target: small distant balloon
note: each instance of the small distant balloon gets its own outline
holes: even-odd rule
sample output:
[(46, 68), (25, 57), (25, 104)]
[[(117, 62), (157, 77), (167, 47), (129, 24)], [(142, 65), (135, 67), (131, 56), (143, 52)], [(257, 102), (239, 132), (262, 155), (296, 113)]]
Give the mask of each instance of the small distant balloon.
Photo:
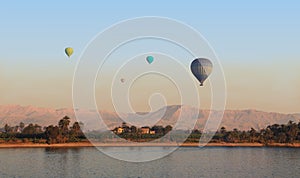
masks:
[(123, 83), (126, 81), (124, 80), (126, 79), (122, 78), (119, 80)]
[(154, 57), (152, 56), (147, 56), (146, 61), (150, 64), (154, 61)]
[(193, 74), (197, 79), (200, 83), (200, 86), (203, 86), (204, 81), (206, 80), (211, 73), (213, 68), (213, 65), (211, 61), (205, 58), (198, 58), (194, 60), (193, 61), (191, 64), (191, 70)]
[(65, 52), (68, 57), (70, 57), (73, 53), (74, 52), (73, 48), (69, 47), (67, 47), (66, 49), (65, 47)]

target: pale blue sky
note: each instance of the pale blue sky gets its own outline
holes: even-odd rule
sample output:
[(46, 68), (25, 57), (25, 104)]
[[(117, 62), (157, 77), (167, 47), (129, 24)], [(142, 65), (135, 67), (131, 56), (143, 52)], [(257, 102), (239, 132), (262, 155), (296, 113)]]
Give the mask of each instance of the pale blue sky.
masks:
[[(203, 2), (197, 1), (118, 1), (114, 0), (105, 2), (97, 1), (15, 1), (2, 2), (0, 8), (0, 80), (5, 84), (0, 87), (1, 104), (20, 104), (25, 105), (29, 104), (54, 107), (71, 107), (71, 96), (67, 95), (71, 87), (71, 81), (75, 65), (81, 52), (90, 40), (98, 33), (113, 24), (125, 19), (143, 16), (160, 16), (172, 18), (183, 22), (197, 29), (212, 45), (224, 66), (226, 76), (228, 81), (229, 97), (228, 108), (257, 108), (263, 110), (290, 112), (300, 112), (296, 107), (290, 108), (299, 103), (300, 96), (296, 94), (300, 87), (294, 83), (300, 82), (295, 78), (299, 78), (300, 54), (299, 46), (300, 38), (300, 1), (237, 1), (207, 1)], [(253, 84), (255, 87), (245, 84), (251, 92), (239, 94), (234, 88), (239, 85), (239, 79), (235, 79), (235, 74), (240, 74), (240, 78), (250, 76), (253, 71), (262, 73), (253, 76), (258, 77), (262, 76), (261, 80)], [(268, 85), (275, 82), (287, 84), (292, 84), (282, 89), (276, 85), (271, 88), (273, 93), (268, 90), (262, 92), (260, 88), (266, 88), (263, 84)], [(71, 60), (67, 60), (63, 51), (65, 46), (71, 46), (76, 50)], [(286, 72), (285, 75), (293, 77), (290, 82), (275, 81), (275, 78), (283, 75), (281, 64)], [(248, 97), (256, 94), (260, 95), (270, 94), (257, 104)], [(281, 100), (288, 97), (286, 104), (271, 106), (267, 103), (273, 103), (276, 97)], [(47, 80), (50, 86), (45, 87), (43, 80)], [(61, 85), (63, 92), (59, 92), (57, 85)], [(38, 91), (28, 92), (33, 86)], [(243, 100), (239, 100), (240, 96), (245, 96)], [(250, 82), (256, 81), (250, 78)], [(54, 96), (60, 96), (56, 100)], [(287, 104), (289, 108), (284, 108)]]
[[(272, 57), (290, 55), (288, 56), (298, 55), (297, 50), (300, 38), (300, 3), (297, 1), (250, 1), (247, 3), (239, 1), (218, 1), (200, 2), (186, 1), (179, 3), (172, 1), (128, 1), (124, 2), (116, 1), (109, 1), (105, 2), (95, 1), (55, 1), (48, 2), (30, 1), (19, 1), (18, 3), (9, 1), (2, 4), (0, 8), (1, 30), (1, 40), (0, 47), (2, 52), (1, 57), (14, 58), (23, 58), (25, 55), (33, 60), (41, 60), (36, 58), (48, 56), (52, 60), (60, 60), (59, 57), (65, 57), (53, 51), (61, 51), (61, 47), (71, 45), (77, 49), (77, 54), (95, 34), (118, 21), (130, 18), (142, 16), (163, 16), (173, 18), (184, 22), (192, 26), (201, 32), (209, 41), (220, 55), (224, 55), (227, 60), (236, 60), (235, 58), (246, 60), (259, 60), (263, 57)], [(280, 51), (280, 54), (274, 54), (273, 51)]]

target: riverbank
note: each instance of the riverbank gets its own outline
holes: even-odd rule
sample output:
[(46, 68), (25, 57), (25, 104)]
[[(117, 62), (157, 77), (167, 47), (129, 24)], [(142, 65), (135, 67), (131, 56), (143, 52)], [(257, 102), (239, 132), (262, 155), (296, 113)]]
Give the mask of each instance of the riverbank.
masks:
[[(185, 143), (181, 145), (179, 145), (176, 143), (96, 143), (92, 144), (88, 142), (80, 142), (76, 143), (69, 143), (49, 144), (25, 143), (2, 143), (0, 144), (0, 148), (45, 148), (49, 147), (60, 148), (84, 147), (95, 147), (93, 146), (102, 147), (154, 147), (175, 147), (179, 146), (184, 147), (199, 147), (199, 144), (200, 143)], [(205, 145), (200, 145), (200, 146), (209, 147), (289, 147), (300, 148), (300, 143), (290, 144), (278, 143), (274, 143), (266, 145), (259, 143), (209, 143)]]

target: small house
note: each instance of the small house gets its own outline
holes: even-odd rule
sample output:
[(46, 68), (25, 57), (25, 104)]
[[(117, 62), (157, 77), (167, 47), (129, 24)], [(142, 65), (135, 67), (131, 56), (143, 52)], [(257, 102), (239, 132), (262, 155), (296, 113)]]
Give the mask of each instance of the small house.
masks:
[(152, 135), (156, 134), (155, 133), (155, 131), (154, 130), (150, 130), (149, 134), (150, 133)]
[(150, 130), (150, 128), (148, 127), (143, 127), (139, 130), (141, 130), (141, 134), (149, 134)]
[(122, 127), (118, 127), (117, 129), (117, 133), (120, 134), (124, 132), (124, 129)]

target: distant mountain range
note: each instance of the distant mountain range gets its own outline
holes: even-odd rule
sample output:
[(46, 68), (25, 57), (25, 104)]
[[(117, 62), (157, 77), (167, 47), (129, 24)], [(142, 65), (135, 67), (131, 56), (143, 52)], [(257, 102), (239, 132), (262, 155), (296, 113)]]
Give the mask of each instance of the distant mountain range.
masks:
[[(54, 124), (56, 125), (60, 119), (66, 115), (70, 117), (72, 122), (74, 122), (75, 118), (73, 109), (64, 108), (62, 109), (58, 109), (42, 108), (30, 106), (8, 105), (2, 105), (0, 108), (0, 127), (3, 127), (6, 123), (12, 126), (17, 125), (22, 121), (26, 124), (32, 123), (36, 123), (43, 126)], [(268, 125), (277, 123), (278, 124), (285, 124), (290, 120), (297, 122), (300, 122), (300, 114), (285, 114), (270, 112), (266, 112), (254, 110), (226, 110), (223, 117), (220, 127), (225, 126), (227, 130), (236, 128), (240, 130), (248, 130), (252, 127), (258, 130), (264, 128)], [(178, 117), (183, 109), (185, 114), (183, 117), (187, 119), (182, 123), (188, 125), (189, 120), (195, 113), (195, 109), (184, 106), (175, 105), (164, 107), (157, 111), (150, 113), (137, 113), (141, 116), (137, 116), (134, 114), (122, 114), (122, 118), (136, 121), (140, 121), (138, 125), (152, 125), (149, 123), (165, 126), (169, 124), (172, 125), (177, 122)], [(106, 125), (110, 128), (118, 126), (123, 122), (116, 113), (107, 111), (100, 111), (101, 115), (105, 121)], [(198, 119), (195, 128), (202, 128), (206, 121), (210, 112), (209, 110), (199, 110)], [(92, 116), (93, 111), (86, 111), (86, 117)], [(139, 120), (142, 116), (147, 116), (147, 120)]]

